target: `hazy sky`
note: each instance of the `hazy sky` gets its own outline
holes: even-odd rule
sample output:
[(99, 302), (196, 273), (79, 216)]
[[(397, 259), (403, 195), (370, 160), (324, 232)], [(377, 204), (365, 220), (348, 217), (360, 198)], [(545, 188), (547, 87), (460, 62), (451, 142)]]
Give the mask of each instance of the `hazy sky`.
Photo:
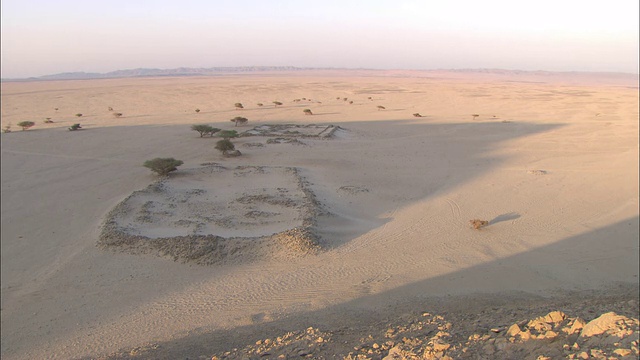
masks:
[(304, 67), (326, 67), (414, 69), (493, 68), (562, 71), (604, 71), (638, 73), (639, 0), (368, 0), (359, 1), (351, 0), (209, 0), (1, 0), (2, 78), (25, 77), (73, 71), (101, 72), (142, 67), (151, 68), (281, 65)]

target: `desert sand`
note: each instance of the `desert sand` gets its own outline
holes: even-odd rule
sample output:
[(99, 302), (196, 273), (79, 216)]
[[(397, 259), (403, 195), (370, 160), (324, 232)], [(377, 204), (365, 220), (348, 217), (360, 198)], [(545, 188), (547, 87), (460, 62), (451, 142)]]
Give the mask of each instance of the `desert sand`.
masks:
[[(275, 323), (282, 334), (321, 325), (319, 332), (339, 328), (340, 323), (398, 311), (428, 311), (429, 306), (450, 312), (486, 304), (526, 304), (523, 299), (554, 299), (584, 298), (618, 291), (635, 294), (639, 284), (638, 175), (638, 78), (634, 75), (508, 72), (313, 71), (290, 73), (261, 73), (213, 77), (124, 79), (1, 83), (2, 129), (11, 124), (11, 132), (1, 134), (1, 323), (3, 359), (51, 359), (96, 358), (137, 349), (187, 343), (206, 357), (269, 337), (264, 326)], [(189, 128), (196, 123), (252, 134), (231, 140), (243, 156), (226, 157), (214, 149), (216, 137), (201, 137)], [(164, 179), (141, 165), (154, 157), (173, 157), (185, 163)], [(259, 133), (266, 125), (297, 125), (276, 134)], [(237, 115), (250, 119), (246, 125), (236, 127), (230, 120)], [(37, 124), (23, 132), (16, 123), (28, 119)], [(489, 223), (476, 231), (468, 222), (475, 218)], [(82, 123), (82, 130), (68, 131), (74, 123)], [(319, 134), (330, 127), (330, 137)], [(245, 109), (233, 108), (240, 101)]]

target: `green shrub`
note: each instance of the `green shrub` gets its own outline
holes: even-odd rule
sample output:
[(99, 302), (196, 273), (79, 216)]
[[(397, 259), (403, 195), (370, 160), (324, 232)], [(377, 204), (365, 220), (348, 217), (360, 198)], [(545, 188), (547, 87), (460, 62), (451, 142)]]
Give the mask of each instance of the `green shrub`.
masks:
[(67, 128), (71, 131), (75, 131), (78, 130), (82, 128), (80, 125), (81, 124), (75, 124), (73, 125), (69, 128)]
[(228, 151), (232, 151), (236, 149), (233, 143), (228, 139), (222, 139), (217, 142), (215, 148), (216, 149), (222, 152), (223, 155), (226, 155)]
[(172, 158), (153, 158), (155, 159), (145, 161), (143, 166), (148, 168), (155, 172), (159, 175), (167, 175), (169, 172), (176, 171), (178, 166), (182, 165), (183, 161)]
[(23, 131), (28, 129), (34, 126), (35, 124), (35, 122), (31, 121), (23, 121), (16, 124), (21, 127)]

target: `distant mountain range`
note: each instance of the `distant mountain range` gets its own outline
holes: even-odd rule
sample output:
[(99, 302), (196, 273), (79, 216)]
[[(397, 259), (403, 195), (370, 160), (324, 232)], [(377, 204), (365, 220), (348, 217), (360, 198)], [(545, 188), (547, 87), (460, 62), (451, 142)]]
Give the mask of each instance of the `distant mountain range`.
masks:
[(170, 69), (139, 68), (135, 69), (120, 70), (104, 73), (69, 72), (37, 77), (2, 79), (2, 81), (32, 81), (65, 80), (103, 79), (126, 78), (153, 77), (207, 76), (217, 76), (244, 73), (277, 72), (329, 71), (371, 72), (390, 76), (394, 74), (442, 72), (457, 73), (484, 73), (498, 75), (516, 75), (533, 74), (537, 75), (588, 74), (592, 76), (599, 76), (630, 78), (638, 79), (638, 74), (620, 73), (584, 72), (527, 71), (521, 70), (489, 69), (451, 69), (417, 70), (379, 70), (360, 68), (305, 68), (290, 66), (247, 66), (245, 67), (226, 67), (192, 68), (183, 67)]
[(249, 72), (292, 71), (315, 70), (330, 70), (327, 68), (301, 68), (289, 66), (252, 66), (248, 67), (222, 67), (200, 68), (188, 68), (184, 67), (171, 69), (159, 69), (143, 68), (120, 70), (104, 73), (70, 72), (26, 78), (16, 79), (1, 79), (4, 81), (31, 81), (54, 80), (72, 80), (95, 79), (123, 78), (134, 77), (162, 77), (185, 76), (211, 76)]

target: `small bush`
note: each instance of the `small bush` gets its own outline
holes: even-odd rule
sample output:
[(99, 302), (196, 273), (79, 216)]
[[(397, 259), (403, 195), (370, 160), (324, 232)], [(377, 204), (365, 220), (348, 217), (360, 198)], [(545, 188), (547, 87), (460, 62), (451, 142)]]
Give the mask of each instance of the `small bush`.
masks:
[(80, 113), (78, 113), (74, 115), (77, 117), (81, 117), (84, 115)]
[(475, 219), (474, 219), (469, 221), (471, 226), (475, 229), (477, 230), (488, 225), (489, 223), (489, 222), (485, 220)]
[(472, 114), (472, 116), (474, 120), (481, 115), (477, 114)]
[(234, 105), (236, 109), (243, 109), (243, 105), (240, 103), (235, 103)]
[(108, 112), (109, 110), (110, 112), (115, 110), (113, 108), (109, 106), (108, 108)]
[(195, 109), (195, 112), (198, 113), (200, 112), (200, 109)]
[(248, 121), (248, 119), (244, 117), (235, 117), (229, 121), (234, 122), (235, 122), (235, 126), (239, 126), (237, 125), (240, 124), (242, 125), (247, 123)]
[(67, 128), (71, 131), (75, 131), (83, 128), (79, 125), (81, 124), (75, 124), (73, 125), (69, 128)]
[(119, 118), (123, 116), (123, 114), (121, 113), (115, 112), (117, 113), (113, 113), (114, 117)]
[(31, 121), (21, 121), (23, 122), (19, 122), (17, 125), (21, 127), (23, 131), (28, 129), (34, 126), (35, 124), (35, 122)]
[(383, 106), (379, 105), (377, 107), (379, 112), (379, 110), (382, 110), (387, 109)]
[(153, 158), (155, 159), (145, 161), (143, 166), (148, 168), (155, 172), (159, 175), (167, 175), (169, 172), (176, 171), (178, 166), (182, 165), (183, 161), (172, 158)]
[(235, 146), (234, 145), (230, 140), (225, 138), (226, 139), (219, 140), (216, 144), (215, 149), (221, 151), (223, 155), (227, 155), (227, 152), (235, 150)]
[(309, 109), (304, 109), (303, 112), (306, 115), (313, 115), (312, 111)]
[(257, 103), (257, 106), (262, 107), (263, 105), (263, 103)]
[(11, 123), (8, 124), (4, 127), (2, 131), (5, 133), (10, 133), (11, 131)]
[(44, 123), (53, 123), (53, 120), (52, 122), (51, 118), (48, 117), (47, 119), (46, 117)]
[(276, 101), (271, 102), (275, 105), (273, 106), (276, 107), (283, 104), (282, 102)]
[(419, 113), (414, 113), (413, 116), (416, 117), (421, 117), (423, 116)]
[(191, 129), (200, 133), (200, 137), (205, 137), (203, 136), (208, 135), (213, 136), (213, 134), (218, 132), (221, 130), (208, 125), (192, 125)]

